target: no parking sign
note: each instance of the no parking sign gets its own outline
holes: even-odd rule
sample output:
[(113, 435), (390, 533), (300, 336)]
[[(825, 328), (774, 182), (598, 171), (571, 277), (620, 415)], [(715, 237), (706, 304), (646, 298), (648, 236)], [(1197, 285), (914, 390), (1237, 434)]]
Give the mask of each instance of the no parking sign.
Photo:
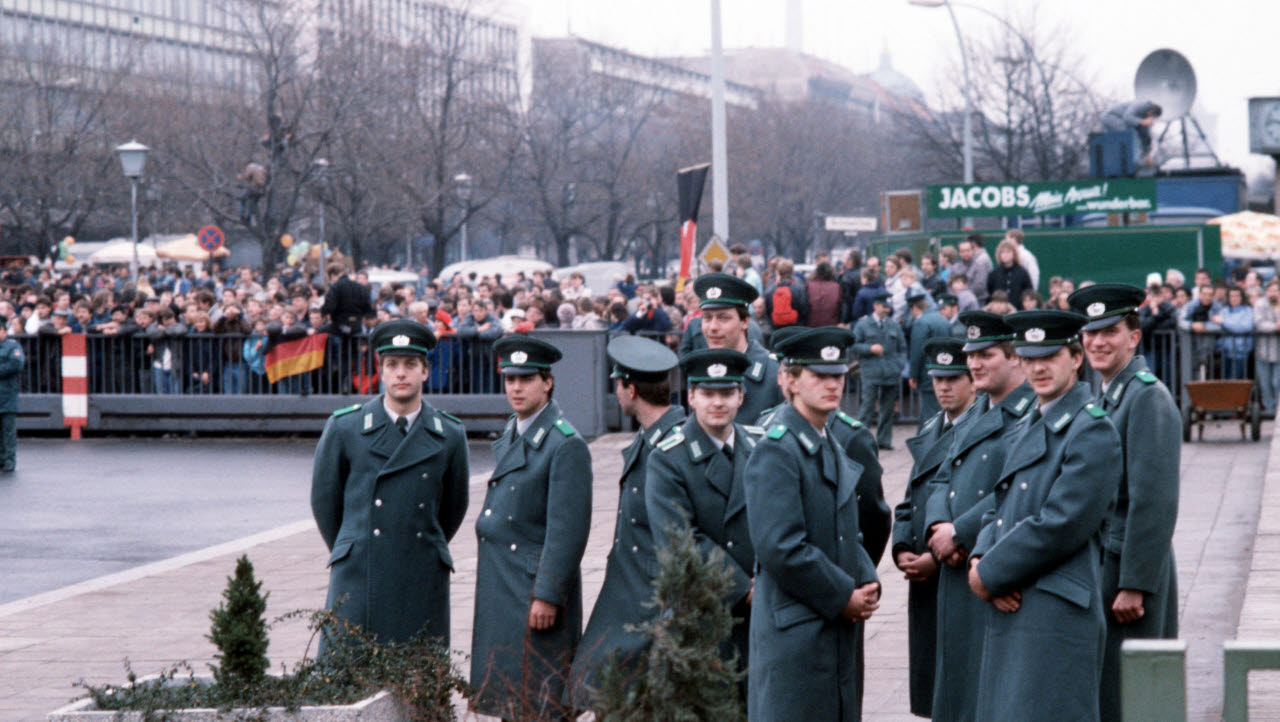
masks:
[(204, 250), (210, 253), (213, 253), (222, 247), (224, 242), (224, 235), (222, 230), (218, 227), (214, 225), (208, 225), (200, 229), (197, 234), (197, 241), (199, 246)]

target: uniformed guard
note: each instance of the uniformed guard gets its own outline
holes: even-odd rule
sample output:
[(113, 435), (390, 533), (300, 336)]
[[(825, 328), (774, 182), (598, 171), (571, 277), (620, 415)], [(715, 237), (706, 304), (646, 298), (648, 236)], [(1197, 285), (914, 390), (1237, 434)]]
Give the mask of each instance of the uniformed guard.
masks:
[(1078, 333), (1086, 318), (1064, 311), (1024, 311), (1005, 318), (1016, 334), (1014, 346), (1039, 403), (1015, 428), (997, 490), (997, 507), (980, 533), (969, 561), (969, 585), (978, 597), (990, 603), (978, 693), (978, 719), (988, 722), (1027, 720), (1086, 722), (1099, 719), (1098, 694), (1105, 627), (1098, 568), (1103, 524), (1114, 501), (1122, 471), (1120, 439), (1105, 410), (1092, 402), (1089, 387), (1076, 381), (1083, 357)]
[(907, 356), (907, 343), (901, 327), (892, 317), (891, 295), (885, 291), (874, 296), (873, 313), (858, 320), (853, 329), (855, 337), (854, 352), (860, 359), (861, 386), (858, 419), (870, 425), (878, 404), (878, 415), (875, 420), (877, 442), (880, 449), (891, 449), (894, 407), (898, 400), (900, 386)]
[[(883, 468), (878, 458), (878, 447), (874, 436), (868, 428), (854, 417), (838, 408), (829, 415), (825, 428), (840, 449), (863, 470), (857, 484), (856, 496), (859, 512), (859, 528), (863, 546), (875, 565), (879, 565), (890, 535), (892, 514), (885, 500), (882, 482)], [(858, 623), (857, 656), (858, 673), (857, 698), (861, 702), (864, 686), (864, 641), (865, 625)], [(771, 342), (775, 348), (792, 335), (807, 331), (807, 327), (791, 326), (775, 331), (771, 337)], [(787, 404), (791, 399), (785, 376), (790, 368), (784, 356), (778, 359), (780, 363), (778, 377), (779, 385)], [(764, 429), (770, 428), (774, 419), (786, 404), (765, 411), (756, 425)], [(852, 333), (845, 338), (852, 340)]]
[(949, 293), (941, 293), (936, 298), (939, 313), (949, 325), (951, 335), (960, 338), (964, 338), (967, 329), (963, 323), (958, 319), (958, 301), (957, 297)]
[(939, 413), (927, 420), (919, 434), (906, 442), (913, 459), (904, 500), (894, 508), (893, 545), (893, 561), (908, 581), (908, 628), (910, 709), (913, 714), (930, 717), (933, 697), (936, 659), (938, 562), (927, 547), (925, 518), (930, 483), (943, 462), (959, 429), (969, 417), (974, 394), (961, 340), (947, 335), (930, 339), (923, 348), (925, 370), (931, 376), (940, 406)]
[(909, 342), (909, 353), (908, 382), (912, 389), (916, 390), (920, 398), (920, 417), (918, 432), (923, 430), (924, 425), (938, 414), (941, 408), (933, 393), (932, 376), (926, 367), (928, 356), (925, 351), (925, 345), (931, 338), (943, 338), (952, 336), (950, 322), (941, 315), (940, 311), (929, 307), (929, 297), (922, 291), (907, 296), (909, 312), (914, 321), (911, 326)]
[(777, 365), (762, 344), (749, 338), (747, 332), (751, 304), (759, 295), (755, 288), (745, 280), (723, 273), (712, 273), (699, 276), (693, 284), (700, 301), (702, 333), (708, 348), (729, 348), (746, 354), (752, 362), (745, 373), (743, 382), (744, 400), (734, 421), (744, 424), (752, 424), (764, 410), (781, 402), (782, 397), (776, 382)]
[(7, 337), (8, 319), (0, 314), (0, 472), (14, 472), (16, 468), (16, 452), (17, 440), (16, 417), (18, 410), (19, 379), (26, 364), (20, 343)]
[(376, 327), (369, 341), (376, 353), (384, 394), (364, 404), (339, 409), (328, 421), (315, 451), (311, 496), (312, 512), (329, 551), (330, 581), (326, 607), (384, 641), (407, 641), (423, 628), (448, 645), (450, 629), (449, 576), (454, 567), (447, 544), (460, 527), (468, 505), (469, 461), (465, 429), (457, 419), (428, 405), (421, 396), (428, 374), (426, 355), (437, 343), (430, 329), (412, 320), (391, 320)]
[(777, 344), (777, 352), (788, 360), (787, 382), (792, 396), (752, 454), (745, 485), (750, 532), (759, 563), (751, 613), (751, 675), (749, 683), (748, 717), (761, 722), (798, 719), (852, 721), (861, 718), (858, 691), (857, 627), (878, 608), (880, 589), (873, 562), (861, 542), (858, 525), (857, 485), (862, 469), (841, 452), (825, 429), (828, 416), (838, 408), (850, 359), (844, 351), (853, 339), (845, 328), (813, 328)]
[(515, 334), (494, 343), (508, 401), (515, 412), (494, 447), (496, 463), (476, 526), (478, 541), (477, 581), (471, 662), (471, 683), (478, 691), (471, 701), (474, 712), (512, 719), (562, 718), (569, 713), (564, 701), (565, 682), (582, 630), (582, 590), (580, 564), (588, 537), (591, 514), (592, 463), (586, 442), (563, 417), (553, 397), (555, 380), (550, 369), (563, 355), (554, 345), (537, 338)]
[(683, 409), (671, 405), (670, 371), (679, 363), (675, 354), (663, 344), (629, 334), (609, 342), (606, 352), (613, 363), (614, 390), (623, 413), (634, 418), (641, 427), (631, 444), (624, 450), (617, 519), (603, 584), (573, 663), (570, 690), (577, 709), (587, 709), (599, 684), (600, 667), (612, 659), (624, 670), (632, 669), (649, 644), (646, 636), (627, 627), (650, 621), (655, 611), (650, 603), (653, 595), (652, 583), (658, 568), (645, 500), (647, 462), (654, 447), (684, 421)]
[(1147, 300), (1144, 290), (1126, 284), (1106, 283), (1079, 289), (1068, 298), (1072, 308), (1090, 319), (1082, 330), (1085, 352), (1091, 367), (1103, 377), (1099, 403), (1108, 413), (1122, 440), (1124, 463), (1117, 499), (1107, 527), (1102, 563), (1102, 592), (1107, 631), (1100, 700), (1102, 720), (1121, 720), (1120, 687), (1120, 649), (1124, 639), (1176, 638), (1178, 602), (1172, 537), (1177, 516), (1180, 480), (1181, 418), (1170, 392), (1149, 370), (1143, 355), (1135, 353), (1143, 339), (1136, 309)]
[(651, 455), (646, 486), (646, 502), (657, 548), (662, 548), (666, 534), (688, 524), (703, 555), (709, 555), (719, 547), (733, 582), (724, 602), (735, 619), (730, 643), (721, 650), (725, 660), (736, 654), (740, 671), (748, 665), (749, 620), (755, 559), (748, 530), (744, 480), (749, 458), (763, 430), (733, 422), (743, 398), (744, 376), (753, 362), (743, 353), (730, 349), (710, 348), (689, 353), (679, 360), (689, 386), (689, 402), (694, 414)]
[(930, 549), (938, 561), (937, 646), (932, 717), (937, 722), (977, 722), (977, 691), (988, 608), (969, 588), (967, 566), (968, 550), (974, 548), (984, 513), (995, 509), (995, 489), (1006, 455), (1005, 433), (1032, 408), (1035, 395), (1026, 381), (1012, 344), (1014, 333), (999, 314), (981, 311), (960, 313), (968, 337), (962, 349), (978, 396), (974, 405), (974, 418), (957, 430), (953, 446), (931, 482), (925, 521)]

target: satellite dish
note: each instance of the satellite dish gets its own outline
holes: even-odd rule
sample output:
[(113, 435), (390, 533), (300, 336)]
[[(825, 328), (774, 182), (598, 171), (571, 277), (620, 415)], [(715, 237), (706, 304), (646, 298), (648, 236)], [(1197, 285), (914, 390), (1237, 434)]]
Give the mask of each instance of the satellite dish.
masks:
[(1189, 61), (1180, 53), (1171, 49), (1158, 49), (1147, 55), (1140, 64), (1134, 78), (1135, 97), (1140, 100), (1149, 100), (1161, 106), (1163, 118), (1171, 120), (1188, 114), (1195, 99), (1197, 87), (1195, 73)]

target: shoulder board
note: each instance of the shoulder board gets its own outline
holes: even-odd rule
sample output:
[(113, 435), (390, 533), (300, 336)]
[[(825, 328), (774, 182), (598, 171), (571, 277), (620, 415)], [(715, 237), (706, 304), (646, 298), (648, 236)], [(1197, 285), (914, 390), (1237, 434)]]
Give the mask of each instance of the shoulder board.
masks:
[(755, 435), (761, 435), (765, 434), (765, 429), (759, 426), (751, 425), (743, 425), (743, 429), (749, 433)]
[(920, 430), (922, 433), (931, 429), (938, 421), (942, 416), (942, 412), (939, 412), (938, 414), (932, 417), (922, 426)]
[(463, 423), (459, 418), (446, 412), (437, 409), (438, 414), (459, 424)]
[(770, 439), (776, 440), (782, 438), (787, 431), (787, 427), (782, 424), (775, 425), (768, 431), (767, 436)]
[(332, 414), (333, 417), (338, 417), (357, 411), (363, 407), (359, 403), (348, 407), (344, 407), (334, 411)]
[(1093, 417), (1099, 419), (1106, 417), (1107, 413), (1102, 407), (1096, 404), (1091, 403), (1084, 405), (1084, 409)]
[(764, 377), (764, 362), (760, 361), (755, 361), (745, 376), (754, 382), (760, 382)]
[(1136, 372), (1135, 377), (1142, 382), (1146, 384), (1153, 384), (1158, 380), (1156, 376), (1146, 369)]
[(837, 411), (837, 418), (849, 426), (855, 429), (860, 428), (863, 426), (862, 422), (842, 411)]
[(684, 435), (678, 431), (675, 434), (664, 439), (656, 445), (658, 449), (665, 452), (682, 443), (685, 439)]
[(566, 437), (574, 435), (576, 432), (572, 425), (561, 417), (554, 422), (554, 427)]

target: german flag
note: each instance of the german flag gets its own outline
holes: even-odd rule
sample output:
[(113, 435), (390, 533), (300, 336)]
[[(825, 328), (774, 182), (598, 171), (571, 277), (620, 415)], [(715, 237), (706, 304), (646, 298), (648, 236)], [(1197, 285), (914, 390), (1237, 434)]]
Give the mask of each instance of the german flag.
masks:
[(325, 361), (325, 352), (328, 336), (325, 332), (297, 337), (288, 334), (271, 337), (265, 357), (266, 372), (269, 382), (274, 383), (280, 379), (314, 370), (322, 367)]

